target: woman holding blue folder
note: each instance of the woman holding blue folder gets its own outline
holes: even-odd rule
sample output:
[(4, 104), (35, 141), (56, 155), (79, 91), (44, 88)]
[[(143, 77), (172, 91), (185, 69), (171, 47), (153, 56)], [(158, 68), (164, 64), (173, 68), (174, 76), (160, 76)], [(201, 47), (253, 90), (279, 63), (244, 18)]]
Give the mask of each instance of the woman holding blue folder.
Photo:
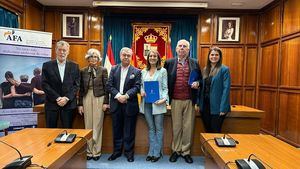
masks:
[[(147, 56), (147, 66), (142, 72), (142, 76), (141, 95), (142, 97), (140, 107), (140, 112), (144, 114), (148, 125), (149, 131), (149, 149), (148, 154), (146, 160), (147, 161), (155, 162), (159, 160), (162, 155), (161, 150), (162, 152), (163, 140), (163, 119), (164, 115), (163, 114), (167, 112), (166, 106), (168, 103), (169, 98), (168, 97), (167, 72), (165, 68), (161, 67), (161, 59), (160, 54), (156, 51), (150, 50)], [(149, 91), (156, 93), (157, 91), (159, 94), (159, 98), (155, 98), (156, 101), (152, 102), (148, 100), (153, 100), (153, 98), (150, 99), (146, 97), (153, 97)], [(155, 88), (155, 83), (158, 84), (158, 88)], [(151, 86), (145, 86), (145, 84), (149, 85)]]

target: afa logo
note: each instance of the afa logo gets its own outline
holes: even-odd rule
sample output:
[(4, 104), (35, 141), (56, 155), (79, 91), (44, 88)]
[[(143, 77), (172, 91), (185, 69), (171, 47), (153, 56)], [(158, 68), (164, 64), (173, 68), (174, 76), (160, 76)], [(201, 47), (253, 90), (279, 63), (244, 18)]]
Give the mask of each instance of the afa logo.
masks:
[(4, 32), (4, 35), (5, 39), (9, 41), (22, 42), (22, 40), (21, 36), (16, 35), (14, 30), (10, 31)]

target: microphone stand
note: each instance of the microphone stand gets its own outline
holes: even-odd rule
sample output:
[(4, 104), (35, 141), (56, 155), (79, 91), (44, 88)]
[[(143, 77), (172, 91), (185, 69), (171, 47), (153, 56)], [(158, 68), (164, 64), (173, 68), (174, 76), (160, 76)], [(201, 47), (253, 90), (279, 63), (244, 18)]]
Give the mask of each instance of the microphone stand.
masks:
[(31, 165), (31, 158), (34, 156), (30, 155), (26, 156), (22, 156), (19, 150), (16, 148), (3, 141), (0, 140), (0, 142), (14, 149), (19, 154), (20, 158), (18, 158), (12, 162), (6, 165), (3, 169), (25, 169), (29, 166)]

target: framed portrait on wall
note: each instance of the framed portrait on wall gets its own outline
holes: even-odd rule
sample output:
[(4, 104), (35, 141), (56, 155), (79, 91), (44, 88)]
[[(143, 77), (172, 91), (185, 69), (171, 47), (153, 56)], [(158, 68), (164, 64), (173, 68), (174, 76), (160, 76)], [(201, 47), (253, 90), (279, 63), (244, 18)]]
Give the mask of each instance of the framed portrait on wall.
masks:
[(83, 14), (63, 14), (62, 17), (62, 37), (65, 38), (83, 38)]
[(219, 17), (218, 19), (218, 23), (217, 40), (219, 42), (239, 42), (240, 40), (240, 18), (238, 17)]

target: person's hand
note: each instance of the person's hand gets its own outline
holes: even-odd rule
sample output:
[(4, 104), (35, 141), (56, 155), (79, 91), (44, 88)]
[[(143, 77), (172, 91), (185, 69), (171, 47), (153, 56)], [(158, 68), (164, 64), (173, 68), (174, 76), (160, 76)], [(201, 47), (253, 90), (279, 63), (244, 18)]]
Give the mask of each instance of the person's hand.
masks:
[(159, 99), (161, 100), (157, 100), (155, 103), (156, 105), (160, 105), (166, 102), (166, 99)]
[(111, 108), (110, 107), (109, 104), (103, 104), (102, 109), (104, 113), (107, 109)]
[(23, 95), (25, 96), (31, 96), (31, 92), (28, 92)]
[(39, 89), (38, 94), (41, 95), (45, 94), (44, 91), (40, 90)]
[(145, 97), (146, 95), (146, 93), (145, 92), (141, 92), (141, 97)]
[(121, 103), (126, 103), (127, 101), (127, 96), (125, 95), (122, 95), (116, 99)]
[(84, 112), (83, 106), (78, 106), (78, 112), (81, 116), (82, 114), (83, 116)]
[(198, 114), (200, 111), (200, 109), (198, 105), (195, 105), (195, 110)]
[(199, 87), (199, 82), (193, 82), (191, 86), (191, 88), (196, 89), (200, 88)]
[(59, 97), (57, 100), (57, 104), (61, 107), (65, 106), (66, 105), (68, 101), (67, 97)]
[(227, 114), (224, 112), (220, 112), (220, 116), (223, 116)]

